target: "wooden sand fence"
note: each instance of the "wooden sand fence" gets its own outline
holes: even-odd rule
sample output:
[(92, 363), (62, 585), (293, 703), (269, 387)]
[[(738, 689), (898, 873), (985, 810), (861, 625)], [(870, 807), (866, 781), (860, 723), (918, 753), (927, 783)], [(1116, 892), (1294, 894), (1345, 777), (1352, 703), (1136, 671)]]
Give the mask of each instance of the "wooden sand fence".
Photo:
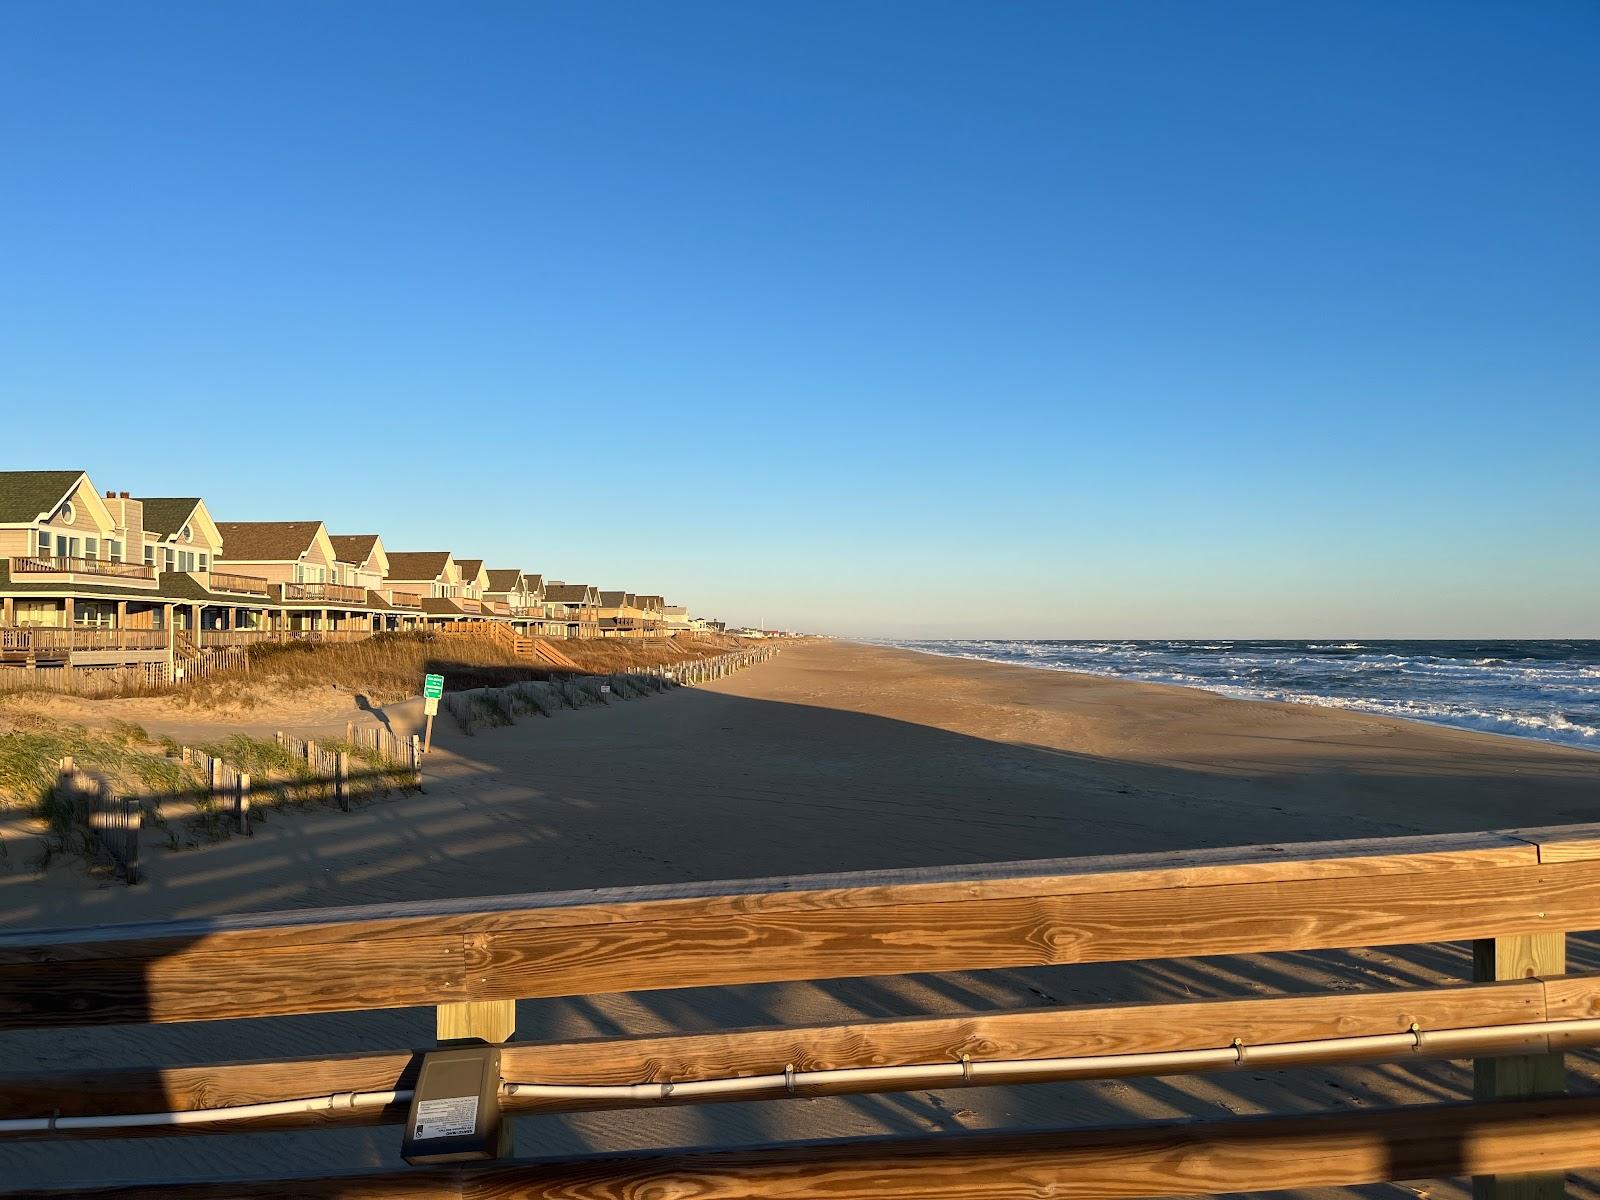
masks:
[[(1566, 972), (1566, 932), (1600, 929), (1600, 825), (434, 901), (0, 934), (0, 1030), (216, 1020), (435, 1005), (437, 1037), (501, 1043), (501, 1105), (510, 1115), (1035, 1083), (1443, 1059), (1476, 1061), (1475, 1099), (1399, 1106), (970, 1135), (939, 1133), (738, 1149), (565, 1154), (410, 1169), (363, 1166), (189, 1184), (156, 1177), (102, 1193), (119, 1197), (582, 1197), (586, 1200), (840, 1200), (999, 1200), (1022, 1196), (1072, 1200), (1348, 1186), (1475, 1175), (1482, 1197), (1559, 1197), (1565, 1169), (1600, 1165), (1600, 1095), (1564, 1096), (1563, 1052), (1600, 1044), (1600, 974)], [(1219, 955), (1255, 955), (1472, 940), (1472, 982), (1155, 1003), (1039, 1006), (821, 1024), (546, 1041), (514, 1041), (517, 999)], [(0, 1078), (0, 1139), (167, 1136), (402, 1123), (425, 1045), (290, 1059), (19, 1071)]]
[(238, 832), (249, 837), (253, 832), (251, 821), (251, 777), (249, 773), (201, 750), (185, 746), (180, 748), (180, 757), (184, 764), (197, 768), (204, 779), (209, 802), (232, 814)]
[(518, 717), (534, 711), (548, 717), (561, 708), (577, 708), (652, 695), (675, 687), (710, 681), (769, 659), (778, 653), (778, 647), (765, 647), (757, 650), (734, 652), (690, 662), (643, 667), (607, 675), (572, 674), (554, 675), (546, 680), (526, 680), (499, 687), (484, 687), (445, 692), (441, 707), (450, 714), (462, 731), (472, 736), (479, 726), (497, 727), (514, 724)]
[(733, 652), (708, 658), (646, 669), (681, 686), (712, 681), (770, 659), (779, 653), (779, 647), (764, 647), (757, 649)]
[(30, 665), (0, 666), (0, 694), (33, 691), (42, 691), (93, 698), (163, 691), (172, 685), (166, 662), (157, 662), (119, 666), (36, 666)]
[(334, 800), (343, 811), (350, 810), (350, 764), (348, 751), (325, 748), (312, 739), (302, 739), (277, 730), (275, 738), (279, 746), (304, 764), (312, 778), (331, 785)]
[(78, 769), (70, 756), (60, 759), (54, 790), (57, 799), (66, 803), (71, 824), (84, 833), (89, 842), (106, 852), (128, 885), (137, 884), (140, 878), (139, 840), (142, 821), (142, 806), (137, 799), (118, 795), (108, 780), (101, 776)]

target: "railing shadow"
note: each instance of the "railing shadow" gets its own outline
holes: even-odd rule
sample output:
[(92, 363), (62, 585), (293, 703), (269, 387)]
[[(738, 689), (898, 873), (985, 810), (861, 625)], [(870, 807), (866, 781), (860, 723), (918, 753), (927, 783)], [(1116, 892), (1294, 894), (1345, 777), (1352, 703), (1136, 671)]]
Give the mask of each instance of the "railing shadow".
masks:
[[(906, 866), (1560, 823), (1591, 806), (1596, 777), (1534, 776), (1511, 753), (1495, 775), (1461, 780), (1462, 805), (1418, 802), (1419, 789), (1442, 786), (1390, 763), (1238, 778), (1195, 769), (1133, 767), (1118, 760), (1003, 743), (872, 716), (687, 689), (634, 708), (627, 722), (523, 723), (465, 738), (441, 728), (426, 795), (406, 795), (351, 815), (314, 809), (274, 814), (260, 834), (173, 855), (143, 888), (73, 893), (54, 881), (8, 883), (0, 897), (0, 924), (59, 927), (181, 911), (194, 914), (575, 887)], [(1057, 1004), (1240, 996), (1322, 989), (1418, 986), (1471, 978), (1467, 949), (1451, 944), (1212, 959), (1184, 959), (575, 997), (518, 1004), (518, 1040), (777, 1025)], [(935, 1129), (998, 1129), (1266, 1111), (1348, 1110), (1406, 1095), (1428, 1100), (1470, 1095), (1471, 1074), (1458, 1063), (1410, 1063), (1379, 1069), (1356, 1067), (961, 1090), (517, 1119), (519, 1148), (557, 1153), (650, 1146), (732, 1145), (865, 1133), (908, 1134)], [(152, 1026), (141, 975), (120, 980), (129, 1027), (0, 1033), (0, 1055), (13, 1071), (54, 1069), (67, 1063), (148, 1064), (150, 1102), (165, 1099), (159, 1064), (426, 1046), (433, 1038), (430, 1012), (410, 1010)], [(212, 1177), (247, 1171), (340, 1169), (395, 1159), (396, 1131), (367, 1129), (79, 1143), (0, 1143), (0, 1180), (76, 1184), (146, 1175)], [(1572, 938), (1574, 970), (1600, 965), (1600, 946), (1588, 935)], [(1391, 1197), (1416, 1193), (1387, 1185), (1344, 1194)], [(0, 1003), (72, 1003), (65, 996), (2, 998)], [(1590, 1057), (1573, 1055), (1575, 1078), (1593, 1078)]]

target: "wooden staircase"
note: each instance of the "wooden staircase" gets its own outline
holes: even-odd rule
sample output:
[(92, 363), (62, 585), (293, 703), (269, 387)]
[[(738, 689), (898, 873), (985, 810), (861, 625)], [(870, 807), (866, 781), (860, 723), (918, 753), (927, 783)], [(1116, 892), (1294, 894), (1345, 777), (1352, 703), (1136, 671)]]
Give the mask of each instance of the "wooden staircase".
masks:
[(520, 658), (526, 658), (543, 665), (575, 670), (581, 670), (576, 662), (555, 647), (548, 639), (522, 634), (499, 622), (476, 622), (458, 631), (459, 635), (483, 637), (504, 647)]

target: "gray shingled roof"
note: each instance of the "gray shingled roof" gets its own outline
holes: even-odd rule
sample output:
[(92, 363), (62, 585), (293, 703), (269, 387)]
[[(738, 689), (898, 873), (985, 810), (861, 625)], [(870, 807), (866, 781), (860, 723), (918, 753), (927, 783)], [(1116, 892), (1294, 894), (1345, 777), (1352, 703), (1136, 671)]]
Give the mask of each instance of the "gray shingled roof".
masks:
[(321, 521), (291, 521), (287, 522), (223, 522), (216, 525), (223, 540), (223, 551), (220, 561), (296, 561), (312, 544)]
[(137, 497), (143, 507), (143, 526), (146, 531), (165, 537), (178, 532), (188, 520), (200, 502), (199, 497)]
[(495, 569), (488, 571), (489, 591), (496, 592), (510, 592), (518, 586), (520, 578), (525, 578), (522, 571), (514, 569)]
[(389, 579), (394, 580), (432, 580), (440, 575), (450, 557), (450, 553), (446, 551), (428, 552), (392, 552), (387, 555), (389, 564)]
[(338, 561), (359, 565), (365, 562), (371, 554), (380, 535), (374, 534), (346, 535), (329, 535)]
[(5, 524), (31, 522), (53, 509), (85, 473), (81, 471), (0, 471), (0, 522)]

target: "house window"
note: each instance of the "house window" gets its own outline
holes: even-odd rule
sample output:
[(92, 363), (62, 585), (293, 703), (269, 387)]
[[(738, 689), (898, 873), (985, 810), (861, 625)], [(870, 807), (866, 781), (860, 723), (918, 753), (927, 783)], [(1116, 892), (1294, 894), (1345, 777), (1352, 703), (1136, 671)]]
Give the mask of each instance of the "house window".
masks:
[(155, 566), (155, 547), (147, 544), (143, 548), (143, 562), (145, 566)]
[(123, 562), (123, 543), (118, 540), (110, 540), (108, 543), (108, 553), (109, 561), (115, 563), (119, 563)]
[(178, 569), (184, 572), (192, 572), (195, 566), (194, 555), (191, 551), (179, 551), (177, 554)]
[(199, 569), (202, 573), (208, 571), (208, 552), (200, 552), (198, 557)]
[(174, 550), (170, 547), (163, 547), (163, 570), (167, 572), (172, 572), (175, 568)]
[(52, 554), (52, 533), (46, 529), (42, 529), (37, 532), (38, 554), (47, 557)]
[(71, 525), (75, 523), (76, 513), (75, 507), (70, 500), (63, 507), (60, 514), (64, 524)]
[(99, 542), (98, 538), (92, 537), (85, 538), (85, 558), (89, 560), (97, 560), (99, 555)]
[(182, 541), (189, 542), (193, 540), (192, 527), (187, 524), (181, 530)]

